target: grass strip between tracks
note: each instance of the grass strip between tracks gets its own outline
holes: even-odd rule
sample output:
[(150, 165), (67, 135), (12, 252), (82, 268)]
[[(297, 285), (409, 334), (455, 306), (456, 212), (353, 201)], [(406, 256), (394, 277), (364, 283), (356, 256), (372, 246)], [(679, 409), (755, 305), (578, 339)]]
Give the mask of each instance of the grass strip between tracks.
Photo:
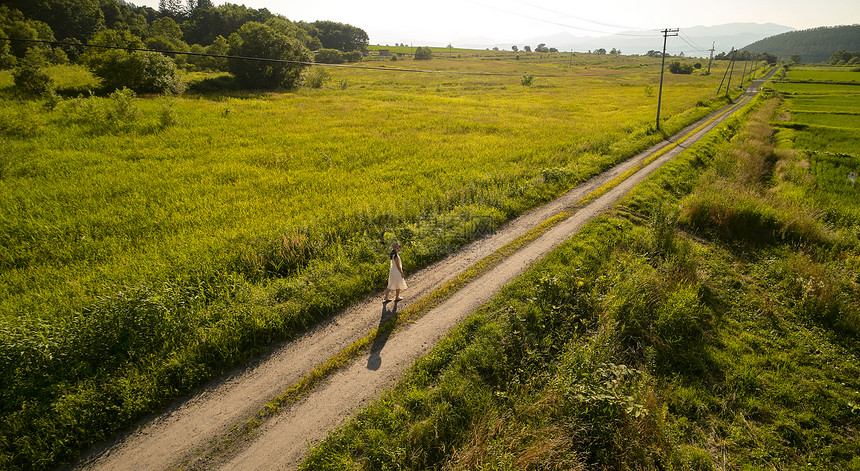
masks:
[(628, 178), (670, 151), (723, 116), (737, 109), (747, 101), (741, 100), (716, 114), (677, 140), (663, 147), (615, 178), (583, 197), (567, 209), (560, 212), (485, 257), (403, 311), (369, 332), (314, 369), (300, 380), (285, 390), (283, 394), (274, 398), (257, 413), (254, 418), (248, 419), (244, 425), (234, 427), (232, 431), (210, 450), (210, 455), (224, 452), (231, 448), (231, 444), (243, 441), (267, 419), (273, 416), (311, 392), (317, 385), (332, 374), (351, 363), (354, 359), (367, 350), (377, 336), (391, 333), (396, 329), (418, 319), (465, 286), (498, 265), (520, 249), (538, 238), (588, 204), (607, 193)]

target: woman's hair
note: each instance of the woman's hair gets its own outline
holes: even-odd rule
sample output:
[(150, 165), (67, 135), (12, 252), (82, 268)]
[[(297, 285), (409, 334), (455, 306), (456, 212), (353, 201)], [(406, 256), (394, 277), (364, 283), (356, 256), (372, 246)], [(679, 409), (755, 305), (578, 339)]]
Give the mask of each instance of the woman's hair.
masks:
[(390, 253), (390, 258), (392, 259), (396, 256), (399, 251), (401, 247), (402, 246), (398, 243), (394, 243), (392, 247), (392, 249)]

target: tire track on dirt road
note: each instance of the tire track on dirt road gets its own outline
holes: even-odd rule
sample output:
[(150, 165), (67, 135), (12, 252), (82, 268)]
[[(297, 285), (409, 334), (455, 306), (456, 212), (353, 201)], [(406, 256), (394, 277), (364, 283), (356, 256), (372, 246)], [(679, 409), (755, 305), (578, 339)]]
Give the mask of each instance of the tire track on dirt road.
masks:
[(614, 204), (637, 183), (685, 149), (681, 144), (693, 143), (750, 100), (755, 92), (749, 92), (737, 103), (710, 115), (677, 135), (596, 176), (553, 201), (510, 222), (494, 234), (474, 242), (441, 261), (409, 276), (409, 299), (392, 308), (401, 312), (493, 253), (556, 215), (573, 212), (546, 232), (438, 304), (420, 318), (375, 341), (371, 353), (364, 352), (351, 363), (327, 376), (312, 392), (262, 423), (248, 439), (228, 448), (221, 447), (234, 429), (256, 419), (266, 404), (345, 348), (360, 340), (394, 313), (382, 309), (378, 292), (291, 341), (281, 344), (264, 358), (204, 387), (199, 393), (140, 425), (138, 429), (88, 455), (74, 468), (90, 470), (160, 470), (191, 466), (209, 469), (294, 469), (309, 449), (346, 418), (387, 389), (421, 356), (463, 319), (493, 297), (498, 290), (575, 233), (582, 225)]

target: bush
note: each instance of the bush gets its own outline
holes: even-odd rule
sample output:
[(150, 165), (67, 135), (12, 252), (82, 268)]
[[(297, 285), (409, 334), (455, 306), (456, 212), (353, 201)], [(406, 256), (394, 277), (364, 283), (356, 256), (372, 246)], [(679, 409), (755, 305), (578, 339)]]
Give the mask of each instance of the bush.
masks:
[(678, 61), (675, 61), (669, 64), (668, 70), (674, 74), (691, 74), (693, 71), (693, 66), (690, 64), (683, 64)]
[(332, 64), (342, 64), (345, 60), (344, 54), (337, 50), (333, 49), (321, 49), (316, 53), (315, 58), (315, 62), (319, 63)]
[(13, 76), (16, 91), (25, 96), (36, 97), (51, 93), (54, 89), (53, 79), (40, 68), (31, 63), (24, 63), (13, 71)]
[(350, 51), (352, 52), (344, 53), (344, 60), (347, 62), (358, 62), (362, 61), (364, 56), (363, 55), (360, 51)]
[(131, 53), (121, 50), (113, 50), (100, 56), (93, 68), (94, 74), (102, 79), (102, 87), (107, 90), (114, 90), (126, 87), (138, 93), (169, 93), (178, 94), (183, 92), (185, 88), (184, 84), (177, 74), (176, 66), (173, 60), (159, 53), (135, 51)]

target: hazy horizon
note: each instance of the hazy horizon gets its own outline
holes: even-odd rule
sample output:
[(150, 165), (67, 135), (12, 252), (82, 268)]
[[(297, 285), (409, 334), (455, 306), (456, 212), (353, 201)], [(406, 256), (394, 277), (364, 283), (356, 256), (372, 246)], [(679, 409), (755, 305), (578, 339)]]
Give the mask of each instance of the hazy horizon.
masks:
[[(815, 3), (797, 0), (761, 0), (757, 2), (730, 0), (690, 8), (689, 3), (681, 0), (669, 0), (657, 5), (636, 0), (617, 0), (572, 6), (561, 0), (444, 0), (418, 5), (386, 0), (360, 3), (349, 0), (325, 0), (317, 2), (290, 0), (234, 0), (228, 3), (242, 4), (255, 9), (266, 8), (293, 21), (331, 20), (350, 24), (367, 31), (371, 44), (391, 44), (400, 43), (437, 46), (478, 43), (493, 44), (517, 43), (527, 39), (565, 33), (581, 37), (599, 37), (622, 33), (631, 35), (656, 36), (664, 28), (687, 28), (738, 23), (776, 24), (801, 30), (818, 27), (860, 23), (860, 2), (852, 0), (821, 0)], [(158, 0), (129, 0), (130, 3), (158, 8)], [(214, 0), (216, 6), (228, 2)]]

